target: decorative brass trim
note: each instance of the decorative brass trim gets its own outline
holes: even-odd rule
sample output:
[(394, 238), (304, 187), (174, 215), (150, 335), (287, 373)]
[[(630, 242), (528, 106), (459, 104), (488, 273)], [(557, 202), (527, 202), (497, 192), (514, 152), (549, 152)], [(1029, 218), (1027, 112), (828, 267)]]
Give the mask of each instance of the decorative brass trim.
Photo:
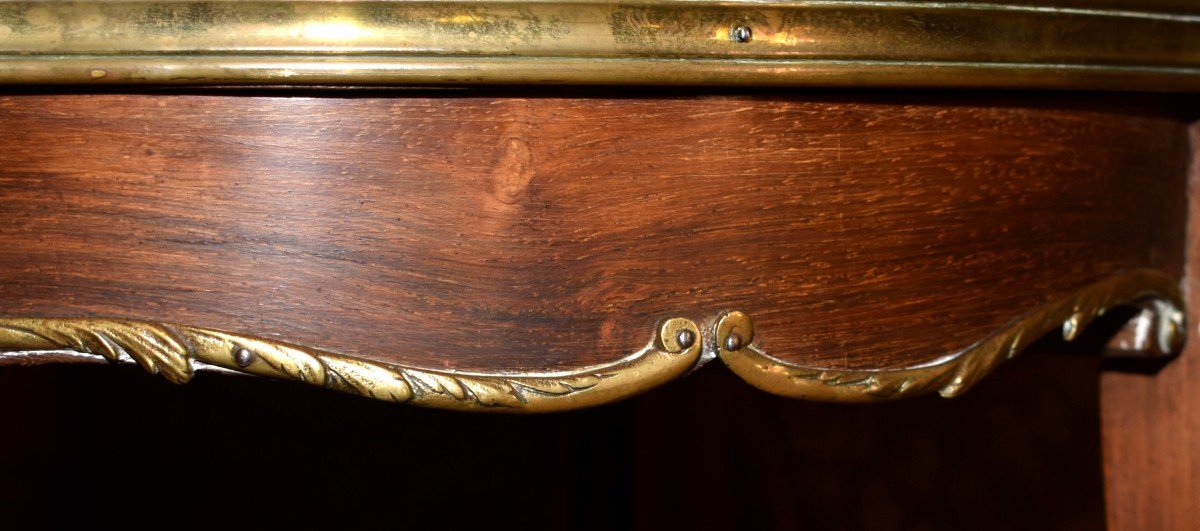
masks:
[(33, 1), (0, 2), (0, 84), (354, 85), (573, 84), (662, 85), (1025, 87), (1194, 91), (1200, 89), (1200, 8), (1167, 12), (1132, 9), (1088, 9), (962, 2), (814, 0), (636, 0), (618, 3), (595, 0), (492, 1), (166, 0), (88, 0), (73, 2)]
[(528, 373), (474, 373), (445, 370), (431, 370), (384, 364), (269, 340), (190, 326), (111, 319), (0, 318), (0, 351), (72, 351), (98, 355), (115, 362), (130, 358), (149, 372), (159, 374), (175, 384), (189, 381), (199, 363), (233, 371), (300, 382), (377, 399), (452, 410), (530, 412), (548, 412), (595, 406), (638, 394), (682, 375), (697, 366), (701, 353), (700, 330), (693, 321), (681, 318), (668, 319), (659, 325), (653, 339), (642, 350), (613, 363), (560, 372)]
[[(927, 364), (909, 367), (862, 370), (846, 370), (806, 367), (774, 358), (753, 345), (754, 329), (749, 317), (741, 312), (729, 312), (719, 319), (716, 329), (718, 355), (730, 369), (753, 386), (774, 394), (795, 398), (826, 401), (861, 402), (901, 398), (936, 391), (944, 397), (953, 397), (968, 389), (996, 367), (1051, 330), (1061, 327), (1064, 339), (1071, 340), (1092, 320), (1114, 307), (1133, 303), (1145, 306), (1157, 315), (1152, 326), (1142, 326), (1141, 338), (1135, 341), (1136, 347), (1151, 353), (1177, 353), (1184, 335), (1184, 315), (1178, 285), (1170, 276), (1153, 270), (1135, 270), (1095, 283), (1061, 300), (1047, 304), (1014, 320), (976, 344)], [(727, 349), (726, 340), (730, 333), (739, 333), (743, 347), (735, 350)]]
[(480, 373), (422, 369), (374, 362), (280, 342), (192, 326), (110, 319), (0, 318), (0, 352), (57, 359), (76, 353), (99, 356), (110, 361), (132, 361), (174, 383), (188, 382), (198, 366), (307, 383), (376, 399), (453, 410), (544, 412), (583, 408), (619, 400), (654, 388), (699, 366), (715, 352), (731, 370), (755, 387), (780, 396), (825, 401), (862, 402), (901, 398), (936, 391), (944, 397), (957, 396), (1047, 332), (1060, 327), (1065, 340), (1073, 340), (1090, 322), (1116, 306), (1135, 304), (1146, 308), (1128, 326), (1113, 352), (1159, 355), (1178, 352), (1185, 332), (1180, 292), (1174, 278), (1154, 270), (1133, 270), (1099, 282), (1017, 318), (974, 345), (929, 363), (910, 367), (851, 370), (806, 367), (774, 358), (754, 345), (755, 329), (749, 316), (737, 310), (721, 314), (704, 335), (695, 322), (684, 318), (667, 319), (659, 325), (653, 339), (641, 350), (614, 363), (558, 372), (528, 373)]

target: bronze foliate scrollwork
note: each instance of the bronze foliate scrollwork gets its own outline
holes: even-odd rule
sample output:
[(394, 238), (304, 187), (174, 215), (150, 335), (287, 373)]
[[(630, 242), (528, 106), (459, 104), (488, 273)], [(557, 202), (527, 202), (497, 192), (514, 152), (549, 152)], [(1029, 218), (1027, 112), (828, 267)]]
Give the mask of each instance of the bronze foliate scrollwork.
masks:
[(718, 355), (732, 371), (754, 386), (777, 395), (811, 400), (857, 402), (893, 399), (934, 392), (946, 397), (956, 396), (975, 384), (1001, 363), (1012, 358), (1031, 343), (1053, 330), (1061, 328), (1065, 339), (1072, 340), (1091, 321), (1114, 307), (1127, 304), (1142, 304), (1150, 310), (1153, 317), (1132, 346), (1141, 350), (1158, 353), (1178, 352), (1184, 333), (1184, 318), (1179, 290), (1175, 280), (1165, 274), (1151, 270), (1137, 270), (1117, 275), (1088, 286), (1065, 298), (1044, 305), (1016, 319), (973, 345), (925, 364), (907, 367), (852, 370), (810, 367), (774, 358), (753, 344), (754, 328), (749, 316), (737, 311), (723, 314), (716, 324)]
[(108, 319), (0, 318), (0, 351), (44, 351), (65, 350), (98, 355), (112, 361), (132, 360), (151, 373), (161, 374), (170, 381), (183, 384), (191, 378), (198, 363), (239, 372), (300, 382), (377, 399), (452, 410), (531, 412), (544, 412), (589, 407), (625, 398), (662, 384), (693, 369), (700, 358), (699, 327), (689, 319), (671, 318), (661, 323), (645, 348), (613, 363), (557, 372), (474, 373), (445, 370), (431, 370), (379, 363), (265, 339), (197, 327), (150, 322)]
[(900, 398), (932, 392), (951, 398), (966, 390), (1002, 363), (1051, 330), (1061, 328), (1064, 339), (1073, 340), (1090, 321), (1119, 305), (1138, 304), (1147, 309), (1133, 323), (1134, 332), (1125, 339), (1125, 349), (1164, 354), (1178, 351), (1185, 330), (1178, 287), (1170, 276), (1153, 270), (1136, 270), (1110, 277), (1019, 317), (973, 345), (919, 366), (853, 370), (811, 367), (774, 358), (754, 344), (756, 332), (750, 316), (736, 310), (720, 314), (703, 329), (686, 317), (663, 320), (646, 347), (616, 362), (567, 371), (478, 373), (426, 369), (375, 362), (277, 341), (192, 326), (113, 319), (0, 318), (0, 352), (71, 352), (100, 356), (111, 361), (131, 361), (178, 384), (190, 380), (198, 365), (309, 384), (377, 399), (454, 410), (541, 412), (583, 408), (614, 401), (654, 388), (686, 373), (715, 355), (749, 384), (777, 395), (814, 400), (859, 402)]

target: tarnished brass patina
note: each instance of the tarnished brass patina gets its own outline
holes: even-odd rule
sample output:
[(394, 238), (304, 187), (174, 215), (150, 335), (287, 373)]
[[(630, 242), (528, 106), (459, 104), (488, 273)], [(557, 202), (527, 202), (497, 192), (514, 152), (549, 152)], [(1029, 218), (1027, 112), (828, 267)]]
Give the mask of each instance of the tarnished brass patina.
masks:
[(1028, 87), (1171, 90), (1200, 90), (1200, 6), (1165, 11), (1032, 6), (1012, 3), (881, 2), (832, 0), (796, 2), (780, 1), (637, 0), (623, 3), (563, 0), (540, 2), (490, 1), (94, 1), (71, 2), (0, 2), (0, 83), (11, 84), (366, 85), (541, 84)]
[(946, 397), (956, 396), (976, 383), (995, 368), (1047, 333), (1061, 327), (1065, 339), (1072, 340), (1090, 322), (1107, 310), (1123, 304), (1139, 304), (1152, 311), (1153, 319), (1144, 313), (1131, 323), (1134, 336), (1125, 348), (1126, 353), (1134, 349), (1152, 354), (1177, 352), (1183, 339), (1184, 319), (1178, 286), (1168, 275), (1152, 270), (1139, 270), (1118, 275), (1087, 287), (1064, 299), (1050, 303), (1022, 316), (970, 347), (920, 366), (863, 370), (826, 369), (801, 366), (774, 358), (752, 344), (733, 350), (725, 347), (725, 338), (739, 333), (748, 343), (755, 333), (750, 317), (740, 312), (727, 312), (717, 321), (716, 334), (720, 348), (718, 355), (729, 368), (755, 387), (776, 394), (796, 398), (827, 401), (860, 402), (901, 398), (935, 391)]
[(377, 399), (452, 410), (519, 412), (543, 412), (585, 408), (625, 398), (656, 387), (693, 369), (700, 359), (701, 345), (697, 342), (682, 346), (677, 339), (686, 331), (699, 338), (700, 330), (694, 322), (681, 318), (667, 319), (659, 326), (649, 344), (641, 350), (614, 363), (561, 372), (484, 374), (441, 370), (430, 370), (378, 363), (276, 341), (195, 327), (159, 323), (106, 319), (0, 318), (0, 351), (30, 352), (45, 351), (52, 360), (63, 351), (103, 356), (112, 362), (132, 360), (147, 370), (178, 384), (189, 381), (198, 365), (315, 385)]

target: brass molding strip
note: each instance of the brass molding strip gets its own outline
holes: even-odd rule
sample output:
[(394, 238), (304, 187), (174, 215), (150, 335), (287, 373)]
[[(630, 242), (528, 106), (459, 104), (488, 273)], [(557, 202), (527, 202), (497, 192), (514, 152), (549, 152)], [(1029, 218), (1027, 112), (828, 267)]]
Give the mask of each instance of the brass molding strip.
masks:
[(1069, 297), (1045, 305), (1014, 320), (978, 343), (931, 363), (910, 367), (863, 370), (835, 370), (801, 366), (774, 358), (750, 343), (754, 337), (754, 327), (748, 315), (736, 311), (727, 313), (718, 320), (716, 331), (718, 355), (730, 369), (753, 386), (771, 393), (788, 397), (821, 401), (864, 402), (902, 398), (936, 391), (944, 397), (955, 397), (976, 383), (1001, 363), (1012, 358), (1031, 343), (1052, 330), (1061, 328), (1065, 340), (1074, 339), (1086, 325), (1109, 309), (1126, 304), (1140, 304), (1153, 314), (1153, 319), (1135, 319), (1148, 326), (1140, 327), (1137, 338), (1128, 346), (1153, 354), (1178, 352), (1185, 332), (1180, 292), (1176, 281), (1167, 275), (1153, 270), (1137, 270), (1115, 276), (1084, 288)]
[(43, 352), (53, 357), (65, 350), (102, 356), (112, 362), (131, 359), (150, 373), (160, 374), (173, 383), (189, 381), (200, 364), (237, 372), (300, 382), (377, 399), (451, 410), (517, 412), (545, 412), (584, 408), (619, 400), (654, 388), (695, 368), (701, 357), (700, 330), (692, 320), (670, 318), (659, 325), (652, 340), (642, 350), (613, 363), (560, 372), (528, 373), (478, 373), (422, 369), (378, 363), (280, 342), (190, 326), (108, 319), (0, 318), (0, 351), (28, 353)]
[(73, 2), (30, 1), (0, 2), (0, 84), (345, 85), (593, 84), (622, 85), (1012, 87), (1200, 91), (1200, 6), (1189, 12), (1025, 6), (991, 2), (857, 1), (740, 1), (644, 0), (618, 3), (597, 1), (346, 1), (308, 0), (174, 1), (89, 0)]

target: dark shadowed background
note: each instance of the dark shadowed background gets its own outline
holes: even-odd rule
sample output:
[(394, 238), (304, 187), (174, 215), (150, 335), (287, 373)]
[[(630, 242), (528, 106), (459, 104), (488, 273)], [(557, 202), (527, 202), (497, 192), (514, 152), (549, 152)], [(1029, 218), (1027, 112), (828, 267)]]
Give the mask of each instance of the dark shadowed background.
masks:
[(1104, 524), (1097, 397), (1099, 364), (1094, 348), (1044, 342), (957, 400), (932, 397), (870, 405), (839, 405), (798, 402), (767, 395), (744, 384), (717, 363), (640, 398), (591, 410), (538, 417), (449, 413), (376, 402), (287, 383), (201, 373), (189, 385), (175, 386), (130, 367), (79, 366), (7, 368), (0, 372), (0, 519), (8, 529), (107, 528), (146, 524), (182, 529), (259, 528), (463, 528), (479, 526), (502, 529), (1102, 529)]

